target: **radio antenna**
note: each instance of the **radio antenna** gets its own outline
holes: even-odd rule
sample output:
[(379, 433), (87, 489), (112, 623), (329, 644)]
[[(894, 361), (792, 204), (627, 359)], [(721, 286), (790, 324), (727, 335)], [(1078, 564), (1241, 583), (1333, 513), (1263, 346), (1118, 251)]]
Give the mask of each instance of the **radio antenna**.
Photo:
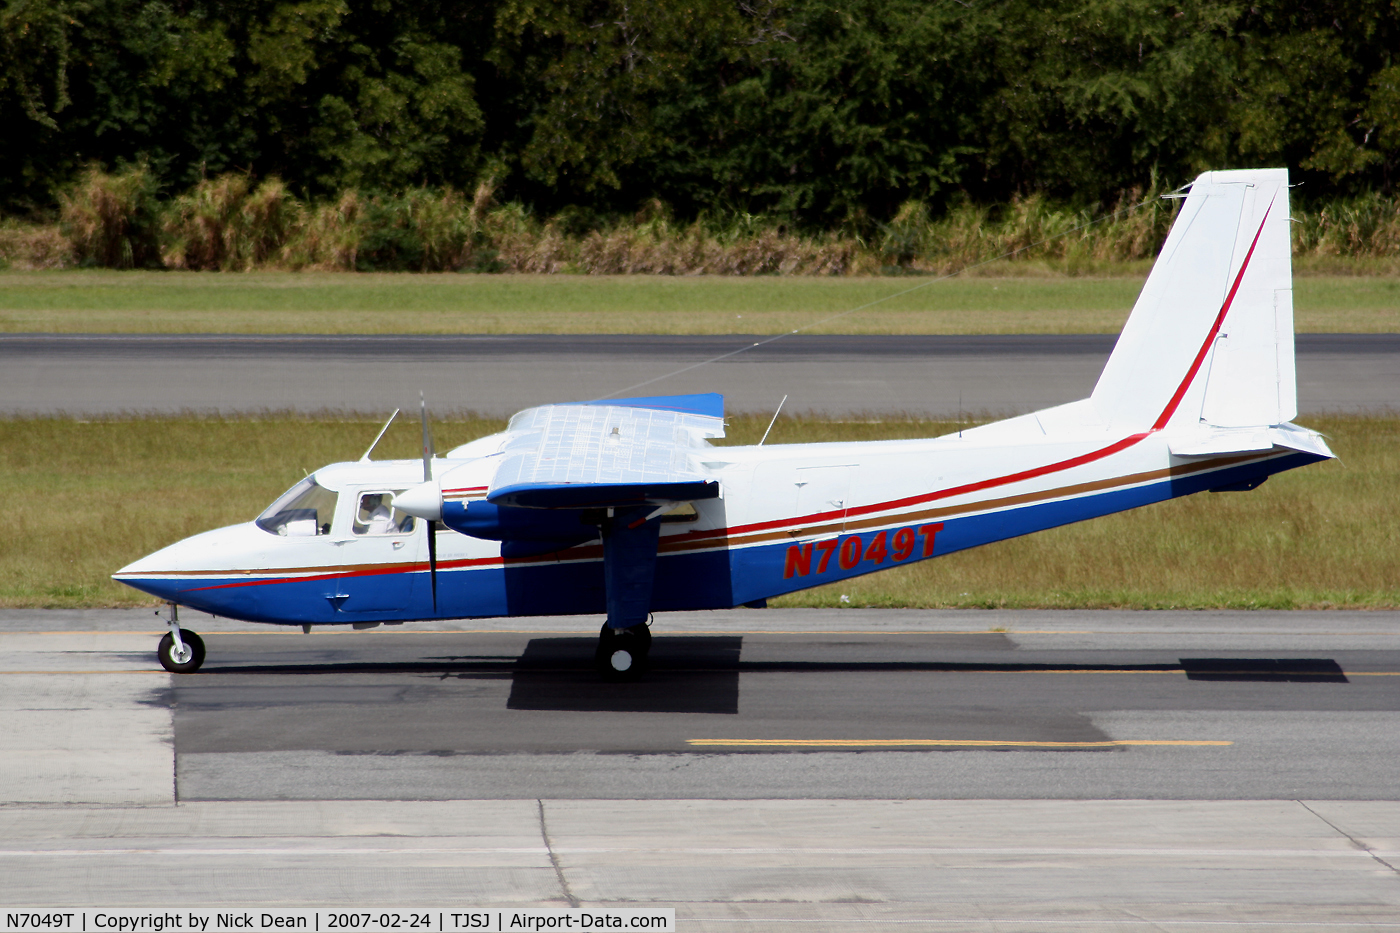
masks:
[[(605, 401), (714, 363), (723, 361), (792, 335), (796, 335), (874, 306), (918, 291), (980, 267), (1010, 258), (1096, 225), (1127, 214), (1159, 199), (1164, 196), (1152, 195), (1144, 200), (1100, 217), (1079, 224), (1030, 244), (1019, 246), (993, 257), (964, 266), (951, 272), (929, 278), (921, 283), (810, 322), (801, 326), (744, 345), (734, 350), (714, 356), (595, 398), (593, 402)], [(1170, 194), (1175, 194), (1188, 187), (1183, 185)]]
[(388, 429), (395, 417), (399, 414), (400, 410), (396, 408), (377, 435), (372, 443), (360, 459), (360, 462), (369, 462), (371, 454)]
[(768, 427), (758, 445), (762, 446), (775, 424), (780, 412), (788, 397), (785, 393)]

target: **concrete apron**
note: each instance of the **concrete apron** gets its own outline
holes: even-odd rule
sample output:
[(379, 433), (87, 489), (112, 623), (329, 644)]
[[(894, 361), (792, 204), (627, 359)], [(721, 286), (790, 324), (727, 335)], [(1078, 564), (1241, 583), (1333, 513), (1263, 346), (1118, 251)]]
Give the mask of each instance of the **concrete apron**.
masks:
[(9, 906), (267, 907), (280, 905), (381, 907), (674, 906), (682, 930), (806, 929), (1053, 929), (1192, 930), (1202, 928), (1319, 930), (1400, 929), (1400, 804), (1326, 801), (705, 801), (513, 801), (204, 802), (161, 807), (0, 807), (0, 901)]
[(171, 678), (156, 662), (150, 633), (66, 632), (0, 633), (0, 713), (6, 726), (0, 732), (0, 801), (9, 804), (173, 805), (174, 801), (173, 715), (165, 698)]
[(994, 930), (1083, 928), (1087, 924), (1123, 929), (1400, 929), (1400, 803), (1363, 801), (847, 800), (715, 800), (254, 801), (175, 803), (169, 676), (154, 663), (151, 633), (0, 633), (0, 705), (7, 725), (0, 736), (0, 902), (7, 906), (606, 906), (674, 906), (685, 930), (881, 928)]

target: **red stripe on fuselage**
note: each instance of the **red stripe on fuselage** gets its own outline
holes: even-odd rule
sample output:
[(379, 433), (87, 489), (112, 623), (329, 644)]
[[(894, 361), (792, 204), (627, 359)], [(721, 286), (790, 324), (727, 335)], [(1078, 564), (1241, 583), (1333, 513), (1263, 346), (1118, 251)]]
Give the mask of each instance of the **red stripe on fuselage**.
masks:
[[(182, 592), (195, 592), (199, 591), (283, 583), (308, 582), (403, 573), (426, 572), (428, 568), (427, 562), (418, 562), (410, 564), (393, 564), (371, 569), (317, 573), (304, 576), (265, 578), (193, 588)], [(462, 559), (441, 562), (437, 565), (439, 571), (450, 569), (501, 563), (499, 556), (490, 558)]]
[(1223, 304), (1187, 373), (1151, 428), (1086, 454), (1012, 474), (928, 493), (855, 508), (823, 512), (791, 519), (782, 519), (711, 531), (692, 533), (693, 538), (736, 534), (779, 528), (789, 525), (836, 520), (929, 502), (1031, 479), (1091, 463), (1132, 447), (1164, 428), (1171, 418), (1198, 372), (1207, 352), (1217, 336), (1235, 298), (1273, 205), (1272, 199)]
[[(1215, 341), (1237, 294), (1273, 205), (1272, 199), (1222, 306), (1185, 376), (1151, 428), (1085, 454), (1011, 474), (936, 491), (851, 509), (836, 510), (803, 516), (685, 534), (681, 539), (697, 540), (712, 537), (725, 537), (801, 524), (809, 524), (907, 507), (998, 487), (1041, 477), (1091, 463), (1130, 448), (1163, 429), (1170, 420), (1198, 372), (1211, 345)], [(269, 578), (197, 588), (186, 592), (288, 582), (311, 581), (417, 571), (427, 565), (401, 564), (379, 569), (328, 573), (302, 577)], [(446, 561), (438, 565), (439, 570), (506, 563), (501, 557)], [(475, 491), (488, 487), (465, 487), (451, 492)], [(517, 562), (528, 563), (532, 558), (518, 558)]]
[[(300, 582), (403, 573), (426, 573), (429, 567), (424, 561), (411, 564), (394, 564), (348, 571), (315, 572), (300, 576), (263, 577), (235, 582), (193, 588), (185, 592)], [(505, 558), (497, 556), (482, 558), (462, 558), (440, 562), (437, 568), (441, 571), (456, 569), (498, 567), (509, 565), (527, 565), (539, 563), (557, 563), (562, 561), (595, 560), (602, 558), (602, 545), (592, 544), (568, 549), (567, 557), (561, 552), (553, 552), (549, 555)], [(674, 553), (675, 545), (683, 545), (687, 539), (679, 534), (662, 539), (663, 550)], [(906, 514), (887, 516), (887, 523), (892, 526), (921, 519)], [(967, 503), (965, 512), (970, 513), (988, 506), (987, 502)], [(719, 529), (715, 533), (732, 537), (739, 532), (741, 528)], [(742, 541), (737, 544), (720, 542), (717, 546), (745, 546)], [(1261, 456), (1261, 460), (1272, 459), (1272, 453)], [(1051, 490), (1047, 497), (1053, 498), (1057, 491)], [(1130, 481), (1123, 485), (1138, 485)], [(750, 529), (758, 526), (741, 526)], [(1222, 466), (1236, 465), (1228, 462)]]

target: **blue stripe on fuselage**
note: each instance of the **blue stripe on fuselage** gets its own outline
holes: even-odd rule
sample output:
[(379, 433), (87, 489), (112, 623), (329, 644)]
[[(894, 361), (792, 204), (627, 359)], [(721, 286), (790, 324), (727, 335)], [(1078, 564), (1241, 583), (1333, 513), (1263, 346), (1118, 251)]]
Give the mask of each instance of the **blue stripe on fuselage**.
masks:
[[(1207, 472), (1187, 474), (1140, 486), (958, 518), (943, 518), (931, 557), (942, 555), (1228, 485), (1263, 479), (1276, 473), (1326, 459), (1312, 454), (1299, 453)], [(838, 557), (848, 538), (858, 538), (862, 555), (882, 530), (874, 530), (837, 536), (837, 546), (822, 573), (818, 573), (815, 553), (809, 573), (785, 578), (789, 549), (798, 545), (786, 542), (731, 550), (735, 605), (822, 585), (923, 560), (923, 539), (919, 537), (913, 554), (900, 563), (888, 558), (879, 564), (863, 559), (850, 568), (842, 568)], [(886, 546), (901, 526), (886, 528)], [(932, 520), (904, 526), (916, 532)]]
[[(253, 582), (244, 577), (161, 580), (122, 580), (137, 589), (212, 614), (256, 622), (288, 624), (348, 624), (359, 621), (404, 621), (456, 618), (604, 613), (605, 607), (601, 558), (438, 571), (438, 612), (434, 614), (426, 571), (392, 575), (409, 578), (406, 599), (400, 608), (356, 611), (353, 606), (381, 598), (387, 574)], [(791, 541), (712, 550), (662, 554), (658, 562), (652, 606), (654, 611), (724, 608), (924, 560), (922, 537), (908, 558), (898, 563), (890, 556), (878, 563), (863, 558), (847, 569), (840, 566), (839, 547), (847, 538), (859, 539), (862, 556), (881, 530), (839, 535), (838, 553), (833, 553), (824, 572), (817, 573), (815, 557), (808, 572), (783, 578)], [(1326, 458), (1296, 453), (1223, 469), (1183, 475), (1141, 486), (958, 518), (943, 518), (932, 557), (1227, 485), (1248, 482)], [(918, 531), (926, 522), (885, 528), (887, 551), (901, 526)]]

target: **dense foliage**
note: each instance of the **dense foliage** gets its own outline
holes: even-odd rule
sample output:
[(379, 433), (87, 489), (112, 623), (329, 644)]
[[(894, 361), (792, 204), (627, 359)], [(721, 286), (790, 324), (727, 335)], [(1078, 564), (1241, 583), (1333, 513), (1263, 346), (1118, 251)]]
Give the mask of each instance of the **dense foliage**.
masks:
[(1144, 0), (718, 0), (419, 0), (4, 0), (0, 31), (0, 204), (11, 211), (48, 209), (89, 164), (142, 163), (170, 195), (232, 170), (246, 172), (255, 184), (275, 176), (302, 199), (445, 185), (468, 190), (489, 176), (501, 196), (590, 229), (601, 217), (660, 200), (678, 215), (770, 213), (813, 227), (887, 221), (904, 202), (1003, 201), (1035, 191), (1089, 205), (1129, 188), (1179, 184), (1201, 168), (1286, 163), (1315, 195), (1391, 191), (1400, 163), (1400, 6), (1385, 0), (1262, 0), (1254, 6), (1211, 0), (1175, 4)]

